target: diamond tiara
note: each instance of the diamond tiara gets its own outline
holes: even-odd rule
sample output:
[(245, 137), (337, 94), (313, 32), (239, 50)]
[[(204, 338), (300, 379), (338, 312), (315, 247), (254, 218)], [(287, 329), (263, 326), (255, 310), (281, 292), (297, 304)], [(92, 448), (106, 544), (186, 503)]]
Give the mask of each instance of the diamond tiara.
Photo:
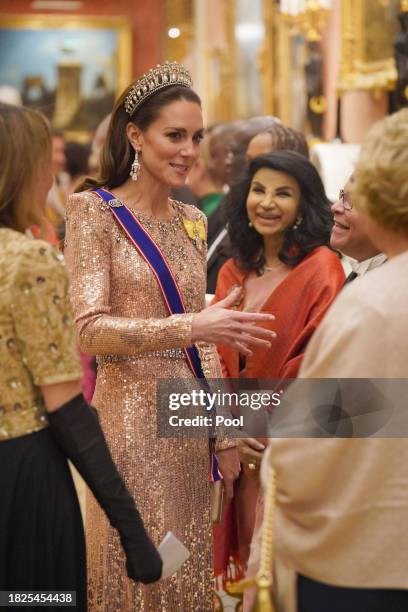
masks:
[(167, 62), (161, 65), (159, 63), (155, 68), (151, 69), (134, 83), (124, 102), (124, 106), (127, 113), (131, 116), (141, 105), (150, 96), (163, 88), (175, 85), (191, 88), (193, 83), (191, 76), (187, 69), (176, 62)]

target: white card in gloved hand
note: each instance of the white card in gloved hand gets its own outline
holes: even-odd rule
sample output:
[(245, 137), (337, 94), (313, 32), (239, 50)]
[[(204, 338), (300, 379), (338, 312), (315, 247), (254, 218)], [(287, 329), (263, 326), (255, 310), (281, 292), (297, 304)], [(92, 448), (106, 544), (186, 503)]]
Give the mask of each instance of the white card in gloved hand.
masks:
[(188, 549), (176, 538), (172, 532), (167, 532), (167, 533), (160, 544), (158, 550), (163, 562), (162, 579), (166, 578), (174, 574), (190, 556)]

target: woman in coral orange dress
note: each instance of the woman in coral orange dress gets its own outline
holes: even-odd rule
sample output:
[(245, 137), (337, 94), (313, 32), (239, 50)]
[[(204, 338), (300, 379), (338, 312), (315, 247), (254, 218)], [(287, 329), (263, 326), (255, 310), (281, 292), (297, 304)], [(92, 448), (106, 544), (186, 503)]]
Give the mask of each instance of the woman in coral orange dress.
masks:
[[(236, 305), (237, 310), (251, 310), (275, 315), (275, 321), (267, 325), (277, 333), (271, 347), (256, 348), (244, 354), (229, 347), (218, 347), (224, 373), (226, 377), (252, 379), (296, 378), (307, 344), (326, 311), (344, 283), (344, 273), (338, 256), (328, 246), (332, 222), (330, 206), (318, 173), (306, 158), (292, 151), (278, 151), (254, 159), (250, 164), (248, 174), (229, 194), (228, 220), (230, 237), (234, 256), (225, 263), (219, 274), (214, 301), (223, 300), (235, 286), (243, 287), (243, 293)], [(250, 439), (240, 441), (242, 472), (235, 486), (233, 507), (227, 515), (227, 546), (217, 554), (217, 571), (224, 571), (232, 555), (243, 574), (248, 560), (254, 524), (259, 487), (257, 468), (267, 441)]]

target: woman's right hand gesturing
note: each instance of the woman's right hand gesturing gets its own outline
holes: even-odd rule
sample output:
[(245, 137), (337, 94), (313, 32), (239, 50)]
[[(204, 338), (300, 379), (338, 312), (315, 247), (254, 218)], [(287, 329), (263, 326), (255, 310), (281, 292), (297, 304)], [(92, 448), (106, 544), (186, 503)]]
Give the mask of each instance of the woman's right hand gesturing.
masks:
[(224, 299), (198, 313), (193, 315), (192, 332), (192, 339), (194, 343), (202, 341), (219, 345), (227, 345), (246, 355), (252, 355), (251, 348), (269, 348), (272, 340), (277, 336), (275, 332), (256, 325), (256, 323), (269, 322), (275, 319), (274, 315), (261, 313), (242, 312), (231, 309), (239, 297), (243, 288), (236, 288)]

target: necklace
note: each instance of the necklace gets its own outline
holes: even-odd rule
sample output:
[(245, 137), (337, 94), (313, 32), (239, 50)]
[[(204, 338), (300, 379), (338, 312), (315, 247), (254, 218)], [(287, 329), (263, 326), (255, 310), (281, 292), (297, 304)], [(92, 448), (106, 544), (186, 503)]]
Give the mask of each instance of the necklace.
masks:
[(263, 271), (266, 272), (274, 270), (280, 267), (281, 264), (277, 264), (279, 265), (271, 266), (265, 266), (263, 267)]
[(278, 269), (282, 266), (282, 262), (278, 262), (280, 263), (273, 265), (275, 266), (269, 266), (265, 265), (258, 271), (258, 275), (261, 276), (262, 276), (267, 272), (269, 272), (274, 271)]
[[(117, 199), (130, 209), (134, 213), (141, 218), (145, 220), (161, 222), (166, 223), (170, 222), (179, 221), (181, 217), (182, 204), (178, 201), (168, 197), (168, 207), (167, 212), (174, 213), (170, 215), (172, 216), (158, 217), (151, 212), (144, 212), (138, 209), (138, 203), (132, 203), (126, 198), (117, 197)], [(106, 189), (109, 191), (109, 188)]]

